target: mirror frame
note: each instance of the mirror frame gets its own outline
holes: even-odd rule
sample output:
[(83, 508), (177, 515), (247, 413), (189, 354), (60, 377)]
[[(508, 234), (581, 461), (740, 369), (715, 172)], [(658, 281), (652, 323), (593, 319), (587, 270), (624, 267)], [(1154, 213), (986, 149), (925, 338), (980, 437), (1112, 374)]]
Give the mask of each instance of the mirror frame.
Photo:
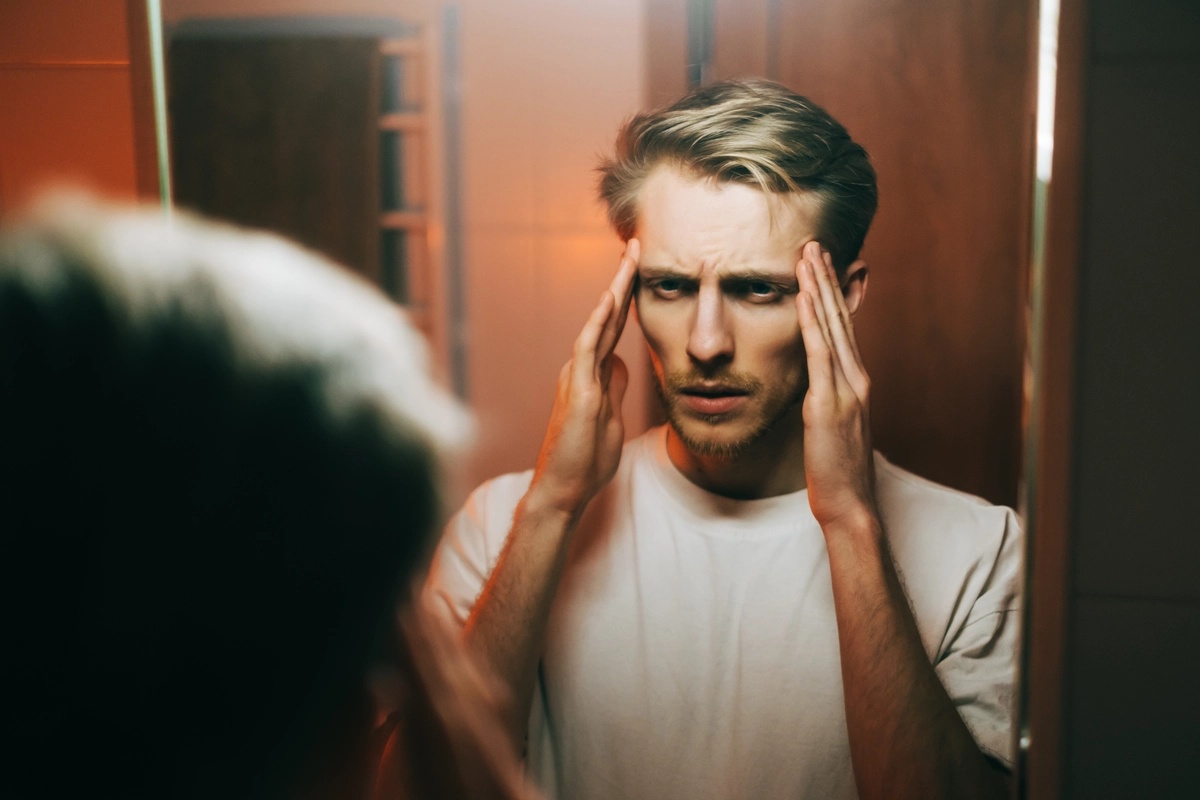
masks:
[[(1024, 615), (1014, 733), (1018, 740), (1014, 768), (1015, 797), (1036, 800), (1058, 798), (1062, 785), (1063, 730), (1062, 708), (1071, 512), (1070, 503), (1077, 278), (1081, 202), (1084, 41), (1084, 0), (1058, 0), (1056, 97), (1052, 113), (1055, 144), (1043, 211), (1031, 221), (1030, 327), (1027, 346), (1033, 374), (1029, 414), (1023, 444), (1024, 521), (1026, 538)], [(155, 195), (167, 215), (173, 213), (161, 0), (128, 0), (130, 40), (140, 194)], [(647, 65), (651, 71), (663, 65), (652, 57)], [(1035, 74), (1043, 56), (1036, 47)], [(1047, 0), (1038, 1), (1039, 20)]]

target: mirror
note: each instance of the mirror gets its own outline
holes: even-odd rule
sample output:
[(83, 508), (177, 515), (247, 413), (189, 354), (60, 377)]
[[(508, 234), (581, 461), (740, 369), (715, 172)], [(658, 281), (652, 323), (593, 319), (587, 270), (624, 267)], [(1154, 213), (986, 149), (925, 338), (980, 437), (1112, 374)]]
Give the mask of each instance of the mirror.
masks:
[[(1031, 476), (1023, 475), (1023, 411), (1032, 388), (1026, 378), (1029, 303), (1037, 303), (1036, 257), (1044, 183), (1030, 174), (1036, 148), (1028, 122), (1034, 111), (1031, 30), (1054, 23), (1057, 2), (990, 0), (969, 12), (954, 1), (897, 3), (885, 10), (865, 0), (828, 4), (765, 0), (614, 0), (600, 4), (586, 0), (149, 0), (153, 20), (160, 9), (168, 64), (159, 86), (169, 86), (181, 42), (282, 34), (372, 41), (375, 57), (357, 54), (369, 79), (358, 81), (367, 132), (323, 131), (289, 117), (286, 146), (297, 151), (334, 135), (362, 135), (361, 147), (345, 146), (329, 165), (331, 175), (348, 166), (350, 154), (373, 154), (354, 164), (359, 187), (379, 211), (335, 205), (372, 229), (358, 255), (334, 252), (414, 310), (446, 379), (474, 406), (480, 422), (479, 446), (463, 473), (456, 498), (485, 478), (532, 465), (549, 414), (554, 380), (580, 325), (622, 252), (593, 196), (595, 163), (627, 115), (684, 91), (688, 79), (760, 74), (783, 81), (827, 107), (870, 150), (880, 177), (881, 207), (864, 252), (872, 266), (872, 292), (859, 333), (873, 384), (876, 443), (893, 461), (926, 477), (1016, 507)], [(660, 419), (640, 331), (631, 325), (619, 347), (632, 375), (625, 405), (627, 430), (634, 435)], [(301, 95), (331, 73), (332, 56), (309, 52), (293, 54), (306, 77), (292, 86)], [(216, 94), (245, 125), (254, 122), (253, 99), (233, 77)], [(264, 193), (309, 203), (310, 220), (323, 219), (327, 194), (266, 184)], [(207, 178), (213, 171), (201, 156), (182, 156), (175, 148), (173, 174)], [(1043, 71), (1053, 63), (1053, 33), (1044, 34), (1039, 58)], [(175, 112), (171, 140), (191, 133)], [(329, 85), (328, 102), (351, 99)], [(1050, 120), (1044, 97), (1037, 118)], [(388, 183), (401, 173), (410, 184)]]

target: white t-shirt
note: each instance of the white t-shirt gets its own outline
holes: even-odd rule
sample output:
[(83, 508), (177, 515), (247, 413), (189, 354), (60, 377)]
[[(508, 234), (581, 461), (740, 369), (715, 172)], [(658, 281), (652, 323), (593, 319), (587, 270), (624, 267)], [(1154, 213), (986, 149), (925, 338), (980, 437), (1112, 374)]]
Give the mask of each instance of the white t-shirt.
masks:
[[(548, 796), (565, 800), (856, 798), (845, 720), (838, 641), (826, 546), (803, 492), (759, 500), (734, 501), (708, 493), (688, 481), (668, 460), (663, 427), (627, 444), (613, 482), (593, 501), (579, 527), (552, 609), (531, 715), (527, 758), (531, 775)], [(981, 749), (1009, 765), (1021, 536), (1013, 512), (909, 474), (876, 455), (878, 500), (887, 536), (930, 660)], [(518, 502), (532, 480), (530, 472), (503, 476), (481, 485), (448, 525), (428, 585), (459, 621), (465, 620), (499, 555)]]

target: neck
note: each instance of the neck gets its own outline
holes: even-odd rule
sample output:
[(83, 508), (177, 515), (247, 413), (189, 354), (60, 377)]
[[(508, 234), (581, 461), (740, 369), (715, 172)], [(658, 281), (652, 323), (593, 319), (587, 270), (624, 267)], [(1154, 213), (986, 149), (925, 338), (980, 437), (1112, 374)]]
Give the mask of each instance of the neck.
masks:
[(759, 499), (792, 493), (806, 488), (801, 405), (797, 404), (767, 432), (732, 456), (714, 456), (697, 454), (688, 449), (673, 427), (667, 426), (667, 449), (669, 458), (677, 469), (693, 483), (709, 492), (734, 499)]

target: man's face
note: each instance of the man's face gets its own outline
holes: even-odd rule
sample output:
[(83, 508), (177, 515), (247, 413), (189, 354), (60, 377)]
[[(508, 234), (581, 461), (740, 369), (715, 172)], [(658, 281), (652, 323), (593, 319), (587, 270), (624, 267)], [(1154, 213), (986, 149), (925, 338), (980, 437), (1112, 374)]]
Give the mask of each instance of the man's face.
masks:
[(812, 195), (774, 195), (774, 225), (765, 193), (745, 184), (710, 182), (664, 165), (653, 170), (640, 191), (637, 233), (641, 246), (637, 303), (641, 326), (649, 343), (658, 384), (670, 423), (690, 451), (699, 455), (733, 455), (759, 438), (790, 414), (797, 414), (807, 386), (806, 364), (798, 321), (796, 264), (804, 244), (814, 238), (818, 208)]

